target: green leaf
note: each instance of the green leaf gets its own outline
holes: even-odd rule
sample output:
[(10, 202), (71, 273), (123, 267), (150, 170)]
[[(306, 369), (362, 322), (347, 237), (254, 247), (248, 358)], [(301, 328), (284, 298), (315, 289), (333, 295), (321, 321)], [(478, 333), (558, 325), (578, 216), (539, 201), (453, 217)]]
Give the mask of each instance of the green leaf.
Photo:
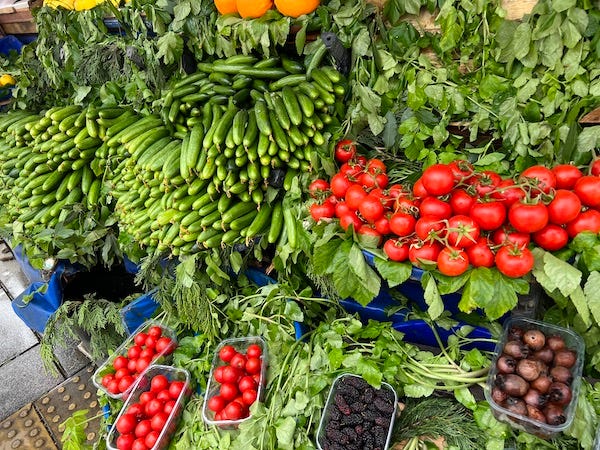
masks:
[(595, 271), (590, 273), (584, 287), (584, 291), (588, 306), (597, 324), (600, 324), (600, 271)]
[(459, 303), (459, 309), (464, 312), (470, 312), (478, 306), (487, 305), (493, 302), (495, 277), (490, 268), (480, 267), (472, 270), (471, 271), (469, 279), (465, 286), (461, 300)]
[(554, 282), (556, 286), (564, 296), (570, 296), (580, 285), (582, 277), (582, 273), (570, 264), (559, 259), (547, 251), (543, 257), (544, 267), (544, 271), (550, 279)]
[(294, 450), (294, 434), (296, 427), (296, 417), (286, 417), (276, 421), (275, 432), (276, 432), (278, 448), (285, 450)]
[(578, 311), (579, 317), (588, 328), (592, 323), (591, 319), (590, 312), (583, 289), (578, 285), (577, 288), (570, 294), (570, 298), (575, 307)]
[(599, 244), (590, 249), (585, 249), (582, 253), (582, 260), (587, 270), (592, 271), (600, 270), (600, 244)]
[(443, 313), (444, 309), (444, 305), (441, 297), (439, 293), (435, 279), (428, 273), (424, 274), (422, 282), (425, 282), (424, 298), (428, 306), (428, 313), (431, 318), (435, 320)]
[(513, 38), (512, 38), (514, 54), (516, 58), (521, 59), (527, 55), (529, 51), (531, 40), (531, 28), (528, 22), (523, 23), (519, 24), (514, 32)]
[(412, 265), (408, 263), (404, 263), (386, 260), (382, 258), (376, 257), (374, 259), (376, 269), (387, 282), (390, 287), (395, 287), (405, 282), (410, 278), (412, 271)]
[(518, 303), (518, 298), (516, 292), (511, 283), (507, 282), (505, 278), (498, 271), (494, 271), (495, 275), (494, 292), (493, 300), (487, 304), (480, 304), (484, 309), (486, 316), (492, 320), (496, 320), (516, 307)]
[(477, 403), (473, 395), (468, 388), (462, 388), (460, 389), (454, 389), (454, 396), (462, 405), (471, 410), (475, 410), (477, 406)]
[(357, 373), (364, 377), (367, 382), (371, 385), (376, 388), (380, 388), (382, 379), (382, 375), (381, 371), (376, 362), (366, 358), (361, 358), (356, 365), (356, 369)]
[(334, 261), (334, 257), (340, 248), (342, 243), (342, 240), (336, 238), (315, 247), (313, 255), (311, 259), (315, 274), (320, 275), (335, 273), (333, 265)]
[(589, 231), (587, 231), (578, 234), (571, 242), (569, 246), (578, 252), (582, 252), (584, 249), (588, 249), (592, 248), (600, 242), (597, 234)]
[(434, 391), (434, 388), (420, 384), (408, 384), (403, 387), (404, 393), (407, 397), (418, 398), (424, 397), (428, 397), (432, 395)]
[(166, 64), (171, 64), (179, 60), (183, 53), (183, 40), (180, 36), (173, 32), (169, 31), (159, 38), (157, 42), (158, 51), (155, 58), (160, 59), (161, 57)]
[(333, 372), (334, 371), (338, 369), (342, 366), (342, 364), (344, 357), (343, 352), (341, 348), (333, 348), (329, 353), (328, 358), (329, 356), (329, 362), (330, 368)]
[(576, 0), (553, 0), (551, 4), (552, 7), (555, 11), (560, 12), (564, 11), (573, 7), (577, 4)]
[(357, 244), (353, 244), (349, 251), (347, 264), (350, 268), (350, 272), (354, 274), (356, 278), (355, 283), (355, 291), (351, 296), (365, 307), (379, 292), (381, 287), (381, 281), (379, 277), (367, 263), (361, 250)]

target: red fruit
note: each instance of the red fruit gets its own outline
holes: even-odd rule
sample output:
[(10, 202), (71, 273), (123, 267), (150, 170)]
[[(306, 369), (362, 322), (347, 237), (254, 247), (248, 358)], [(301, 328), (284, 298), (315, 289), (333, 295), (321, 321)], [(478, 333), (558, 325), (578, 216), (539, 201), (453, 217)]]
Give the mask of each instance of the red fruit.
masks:
[(154, 376), (151, 381), (150, 388), (151, 391), (157, 393), (163, 390), (168, 388), (169, 384), (169, 381), (167, 377), (161, 374)]
[(165, 403), (163, 410), (166, 414), (170, 415), (174, 409), (176, 404), (176, 401), (174, 400), (170, 400)]
[(242, 399), (245, 405), (250, 406), (256, 401), (257, 397), (257, 391), (252, 389), (249, 389), (242, 392)]
[(250, 374), (241, 378), (238, 383), (238, 387), (240, 392), (243, 392), (249, 389), (257, 389), (257, 384)]
[(139, 356), (139, 358), (150, 358), (151, 361), (154, 357), (156, 353), (154, 349), (152, 348), (146, 348), (144, 349), (143, 349)]
[(168, 415), (164, 412), (159, 412), (151, 418), (151, 426), (152, 430), (158, 431), (160, 432), (165, 426), (168, 419)]
[(550, 222), (560, 225), (565, 224), (575, 219), (580, 213), (582, 204), (578, 196), (573, 192), (568, 190), (560, 189), (555, 192), (553, 200), (549, 203), (547, 208)]
[(326, 220), (334, 217), (335, 213), (335, 206), (330, 201), (326, 201), (320, 204), (318, 203), (313, 203), (310, 207), (310, 212), (311, 216), (317, 223), (324, 219)]
[(138, 373), (142, 373), (151, 363), (152, 362), (152, 358), (148, 357), (142, 357), (137, 360), (136, 365), (136, 370)]
[(376, 221), (374, 222), (375, 229), (379, 234), (383, 236), (391, 233), (391, 230), (388, 218), (386, 217), (382, 217)]
[(347, 206), (346, 202), (342, 200), (343, 201), (338, 201), (335, 205), (335, 217), (340, 218), (341, 216), (352, 212), (352, 210)]
[(544, 166), (536, 165), (529, 168), (522, 172), (520, 178), (523, 180), (528, 179), (532, 180), (532, 182), (537, 188), (547, 194), (552, 189), (556, 187), (556, 177), (553, 171)]
[(139, 358), (143, 349), (139, 346), (138, 345), (134, 345), (128, 349), (127, 355), (129, 359), (135, 359)]
[(466, 249), (466, 252), (470, 262), (474, 267), (493, 267), (495, 260), (495, 256), (494, 254), (488, 245), (486, 238), (480, 238), (476, 244)]
[(262, 354), (262, 349), (260, 345), (256, 344), (253, 344), (249, 345), (246, 351), (246, 356), (249, 358), (259, 358)]
[(419, 211), (421, 216), (432, 216), (437, 217), (441, 219), (445, 219), (451, 217), (452, 213), (452, 208), (450, 204), (439, 199), (435, 197), (425, 197), (419, 206)]
[(477, 201), (471, 208), (470, 215), (480, 227), (483, 230), (489, 231), (500, 227), (504, 222), (506, 218), (506, 209), (503, 203), (498, 201), (484, 202)]
[(120, 379), (118, 384), (118, 388), (120, 392), (124, 392), (128, 390), (134, 382), (136, 380), (130, 375), (126, 375)]
[(341, 173), (338, 173), (332, 177), (330, 186), (333, 194), (339, 199), (343, 199), (345, 196), (347, 191), (354, 183), (349, 180), (347, 176)]
[(594, 176), (600, 176), (600, 159), (596, 159), (591, 163), (590, 168), (590, 174)]
[(518, 278), (523, 276), (530, 272), (534, 264), (534, 259), (532, 253), (526, 248), (520, 248), (512, 246), (503, 246), (498, 251), (496, 255), (495, 262), (497, 267), (500, 272), (509, 277)]
[(219, 395), (215, 395), (209, 399), (207, 403), (207, 407), (212, 411), (216, 413), (222, 411), (225, 406), (226, 406), (227, 402), (224, 398)]
[(223, 381), (223, 371), (226, 366), (220, 366), (216, 368), (213, 373), (214, 378), (217, 382), (222, 383)]
[(355, 211), (359, 208), (362, 202), (367, 196), (367, 194), (363, 187), (357, 184), (353, 184), (355, 185), (350, 186), (346, 192), (345, 199), (347, 206), (351, 209)]
[(448, 221), (448, 228), (447, 235), (448, 243), (451, 247), (466, 248), (475, 244), (479, 238), (480, 232), (479, 226), (471, 217), (463, 215), (457, 215), (452, 217)]
[(356, 154), (356, 144), (354, 141), (347, 139), (339, 141), (336, 145), (334, 157), (335, 156), (336, 161), (344, 163), (352, 159)]
[(141, 437), (134, 440), (132, 447), (132, 450), (147, 450), (150, 449), (146, 446), (145, 441), (145, 437)]
[(469, 183), (473, 184), (478, 195), (482, 197), (495, 191), (502, 181), (502, 179), (496, 172), (492, 171), (484, 171), (477, 174), (469, 180)]
[(146, 350), (149, 349), (154, 349), (156, 344), (157, 338), (154, 337), (150, 335), (146, 338), (145, 344)]
[(136, 359), (132, 359), (128, 361), (127, 369), (128, 369), (130, 373), (137, 373), (137, 361)]
[(122, 356), (118, 356), (114, 359), (113, 364), (113, 368), (118, 371), (120, 369), (127, 368), (129, 361), (126, 357)]
[(169, 387), (168, 390), (171, 399), (176, 400), (178, 399), (181, 393), (185, 386), (185, 383), (182, 381), (173, 381)]
[(114, 377), (117, 380), (119, 380), (125, 376), (130, 375), (130, 373), (126, 366), (125, 368), (120, 369), (115, 372)]
[(464, 189), (455, 189), (450, 196), (449, 203), (455, 215), (468, 215), (470, 211), (471, 206), (475, 203), (476, 199), (465, 191)]
[(132, 414), (125, 413), (117, 421), (116, 425), (117, 431), (121, 434), (125, 434), (132, 433), (136, 427), (137, 423), (136, 417)]
[(147, 337), (147, 334), (143, 332), (140, 332), (134, 337), (134, 341), (135, 345), (140, 346), (140, 347), (144, 345)]
[(147, 447), (151, 449), (152, 448), (156, 445), (156, 441), (157, 442), (160, 435), (159, 431), (155, 431), (153, 430), (145, 437), (144, 442)]
[(365, 245), (370, 246), (379, 247), (382, 241), (382, 237), (380, 233), (371, 225), (363, 225), (358, 231), (358, 235), (363, 236), (367, 236), (369, 241), (364, 242)]
[(224, 345), (219, 352), (219, 356), (222, 361), (226, 362), (230, 362), (233, 357), (237, 354), (237, 352), (233, 346), (229, 345)]
[(140, 396), (140, 403), (143, 405), (145, 405), (151, 401), (156, 398), (156, 393), (149, 391), (144, 391)]
[(167, 337), (168, 336), (164, 336), (162, 337), (161, 337), (157, 340), (155, 348), (156, 352), (161, 354), (168, 355), (172, 353), (175, 347), (175, 345), (171, 338)]
[(227, 401), (231, 401), (237, 397), (239, 393), (238, 388), (235, 383), (223, 383), (220, 387), (219, 394), (223, 399)]
[(116, 441), (117, 449), (120, 450), (131, 450), (134, 442), (135, 441), (135, 437), (132, 433), (128, 433), (126, 434), (122, 434), (118, 437)]
[(436, 242), (425, 243), (423, 242), (418, 242), (411, 245), (409, 249), (409, 259), (415, 266), (420, 267), (422, 262), (429, 263), (435, 263), (441, 250), (441, 246)]
[(474, 174), (474, 170), (472, 164), (467, 161), (463, 160), (455, 160), (448, 164), (448, 166), (452, 172), (456, 182), (460, 182), (465, 180), (469, 178)]
[(412, 215), (401, 212), (397, 212), (391, 216), (389, 220), (390, 226), (391, 231), (395, 234), (401, 237), (408, 236), (414, 232), (416, 223), (416, 219)]
[(107, 391), (110, 393), (115, 395), (120, 393), (119, 386), (119, 380), (115, 379), (114, 379), (110, 381), (106, 387)]
[(567, 224), (567, 231), (570, 237), (573, 238), (578, 234), (585, 231), (589, 231), (595, 233), (600, 233), (600, 212), (592, 209), (585, 211), (580, 213), (577, 218)]
[(600, 177), (594, 176), (582, 176), (576, 183), (574, 189), (575, 193), (584, 205), (592, 207), (600, 206)]
[(164, 402), (156, 398), (155, 398), (146, 403), (144, 409), (147, 417), (152, 417), (159, 413), (163, 411), (164, 406)]
[(491, 193), (492, 198), (499, 200), (503, 202), (506, 208), (508, 208), (513, 204), (525, 198), (526, 197), (526, 193), (524, 189), (520, 187), (515, 187), (515, 182), (511, 179), (505, 179), (500, 182)]
[(530, 241), (530, 237), (529, 233), (524, 233), (511, 230), (507, 230), (505, 226), (493, 232), (491, 237), (492, 241), (495, 245), (502, 245), (511, 244), (521, 248), (529, 246)]
[(455, 183), (454, 175), (451, 168), (443, 164), (434, 164), (425, 170), (421, 178), (423, 186), (430, 195), (437, 196), (441, 196), (450, 193)]
[(156, 399), (161, 401), (165, 403), (171, 400), (171, 397), (169, 393), (168, 388), (157, 393), (156, 398)]
[(232, 401), (227, 405), (223, 411), (224, 415), (227, 420), (238, 420), (243, 418), (244, 412), (244, 408), (239, 402)]
[(441, 273), (448, 276), (458, 276), (465, 272), (469, 266), (469, 262), (467, 254), (463, 250), (447, 247), (439, 253), (437, 260), (437, 267), (440, 272)]
[(545, 228), (533, 234), (533, 241), (542, 248), (548, 251), (556, 251), (561, 249), (566, 246), (569, 240), (568, 232), (563, 228), (554, 224), (548, 224)]
[(240, 376), (240, 370), (234, 367), (230, 366), (226, 366), (223, 370), (223, 383), (236, 383)]
[(127, 413), (133, 415), (137, 418), (135, 419), (141, 420), (145, 414), (145, 410), (144, 406), (140, 403), (134, 403), (127, 409)]
[(409, 193), (405, 189), (401, 184), (393, 184), (387, 188), (387, 192), (390, 197), (394, 199), (397, 199), (398, 197), (407, 195)]
[(402, 243), (396, 239), (388, 239), (385, 243), (383, 249), (386, 254), (390, 260), (399, 262), (404, 261), (408, 259), (409, 251), (409, 245), (405, 243)]
[(512, 205), (509, 210), (508, 217), (510, 223), (515, 230), (526, 233), (533, 233), (542, 229), (547, 225), (549, 216), (547, 207), (542, 203), (531, 204), (519, 202)]
[(358, 209), (360, 213), (365, 220), (369, 222), (373, 222), (383, 217), (384, 211), (384, 207), (379, 198), (369, 194), (363, 200), (360, 204)]
[(146, 419), (145, 419), (141, 421), (136, 425), (134, 433), (137, 438), (145, 438), (146, 435), (152, 431), (150, 420)]
[(415, 183), (412, 190), (413, 192), (414, 197), (419, 198), (424, 198), (430, 195), (423, 183), (422, 178), (419, 178)]
[(445, 222), (441, 219), (435, 216), (430, 216), (426, 215), (421, 217), (416, 221), (415, 228), (415, 232), (418, 238), (422, 240), (435, 239), (439, 237), (443, 237), (445, 234)]
[(329, 189), (329, 184), (326, 180), (322, 179), (317, 179), (310, 183), (309, 188), (309, 193), (312, 198), (318, 198), (322, 197), (326, 194)]
[(149, 337), (150, 336), (151, 336), (157, 340), (162, 336), (162, 328), (159, 326), (154, 325), (149, 328), (147, 333)]
[(114, 374), (106, 374), (108, 375), (104, 375), (101, 380), (101, 384), (106, 388), (111, 381), (115, 380), (115, 378)]
[(556, 178), (556, 189), (565, 189), (572, 190), (574, 187), (577, 180), (583, 176), (583, 173), (576, 167), (572, 165), (568, 164), (561, 164), (563, 165), (558, 165), (552, 168), (552, 172), (553, 172)]
[(233, 367), (239, 369), (244, 369), (246, 364), (247, 358), (242, 354), (238, 353), (231, 359), (230, 364)]
[(359, 231), (363, 224), (362, 220), (358, 217), (354, 211), (350, 211), (352, 212), (345, 214), (340, 217), (340, 225), (345, 231), (352, 225), (355, 232)]

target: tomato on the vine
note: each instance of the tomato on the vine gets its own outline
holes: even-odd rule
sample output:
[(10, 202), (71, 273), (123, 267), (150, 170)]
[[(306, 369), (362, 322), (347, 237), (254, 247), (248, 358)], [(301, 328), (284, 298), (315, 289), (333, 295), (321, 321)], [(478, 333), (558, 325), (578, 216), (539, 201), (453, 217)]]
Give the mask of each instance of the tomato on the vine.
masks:
[(505, 275), (512, 278), (518, 278), (524, 276), (532, 270), (534, 263), (534, 258), (531, 252), (528, 248), (519, 248), (512, 245), (502, 247), (496, 252), (495, 262), (498, 270)]
[(402, 237), (410, 235), (414, 232), (416, 223), (416, 219), (410, 214), (405, 213), (401, 212), (396, 212), (391, 216), (389, 220), (390, 226), (391, 231), (398, 236)]
[(548, 193), (552, 189), (556, 187), (556, 176), (552, 170), (544, 166), (540, 165), (532, 166), (521, 173), (520, 179), (525, 180), (529, 179), (541, 192)]
[(502, 201), (507, 208), (508, 208), (513, 204), (525, 198), (526, 194), (525, 190), (521, 186), (516, 186), (515, 182), (511, 179), (506, 179), (501, 181), (491, 193), (492, 198)]
[(574, 189), (575, 193), (584, 205), (592, 207), (600, 206), (600, 176), (582, 176), (576, 183)]
[(547, 225), (549, 218), (547, 207), (542, 202), (534, 203), (527, 203), (519, 202), (512, 205), (509, 210), (508, 215), (509, 222), (515, 230), (526, 233), (533, 233), (542, 229)]
[(556, 189), (573, 189), (577, 180), (583, 176), (583, 173), (576, 167), (570, 164), (562, 164), (555, 166), (551, 169), (554, 174), (556, 178)]
[(494, 231), (491, 236), (492, 242), (496, 245), (502, 245), (511, 244), (516, 246), (520, 248), (527, 247), (530, 242), (530, 234), (516, 231), (508, 229), (505, 226)]
[(395, 200), (394, 198), (389, 195), (387, 195), (385, 191), (380, 188), (376, 188), (369, 192), (369, 195), (374, 197), (378, 199), (382, 204), (384, 208), (388, 208), (388, 209), (393, 207)]
[(469, 216), (461, 215), (452, 216), (448, 221), (448, 228), (447, 237), (448, 243), (451, 247), (462, 248), (466, 248), (470, 246), (475, 245), (480, 235), (480, 228), (474, 219)]
[(476, 201), (471, 208), (470, 215), (480, 227), (483, 230), (489, 231), (500, 227), (504, 222), (506, 218), (506, 209), (503, 203), (499, 201), (492, 201), (488, 202)]
[(318, 198), (322, 196), (328, 192), (330, 185), (326, 180), (322, 179), (317, 179), (310, 183), (309, 188), (309, 192), (310, 196), (314, 198)]
[(335, 151), (335, 159), (340, 162), (344, 163), (352, 159), (356, 154), (356, 144), (353, 140), (345, 139), (340, 141), (336, 144)]
[(443, 275), (452, 276), (457, 276), (462, 274), (469, 268), (469, 260), (465, 251), (463, 250), (450, 247), (445, 247), (439, 254), (437, 260), (437, 268)]
[(451, 168), (444, 164), (435, 164), (425, 169), (421, 177), (423, 186), (430, 195), (439, 196), (445, 195), (451, 192), (455, 184), (455, 180), (453, 172)]
[(421, 267), (421, 262), (435, 263), (441, 250), (441, 246), (436, 242), (415, 242), (410, 245), (409, 252), (409, 259), (414, 266)]
[(354, 225), (353, 226), (355, 232), (359, 231), (363, 224), (362, 220), (358, 217), (355, 211), (350, 211), (340, 217), (340, 226), (346, 231), (350, 225)]
[(499, 185), (502, 181), (502, 178), (496, 172), (492, 171), (484, 171), (477, 174), (468, 181), (474, 185), (476, 191), (479, 196), (482, 197), (493, 192)]
[(350, 161), (345, 163), (341, 166), (339, 170), (339, 174), (341, 174), (345, 176), (352, 181), (355, 181), (358, 176), (359, 176), (363, 169), (360, 164), (354, 161)]
[(385, 173), (386, 171), (386, 166), (384, 162), (378, 159), (374, 158), (369, 160), (368, 160), (366, 164), (366, 170), (368, 173), (375, 174)]
[(452, 191), (449, 201), (452, 211), (456, 215), (468, 215), (473, 204), (475, 203), (476, 199), (475, 197), (470, 195), (466, 190), (460, 188)]
[(567, 231), (570, 237), (573, 238), (578, 234), (585, 231), (589, 231), (595, 233), (600, 233), (600, 212), (596, 210), (590, 209), (580, 213), (577, 218), (567, 224)]
[(449, 218), (452, 214), (452, 208), (450, 204), (446, 202), (435, 197), (425, 197), (419, 206), (419, 211), (421, 216), (433, 216), (437, 217), (441, 219), (445, 219)]
[(460, 182), (464, 181), (470, 177), (474, 174), (474, 169), (471, 163), (467, 161), (463, 160), (455, 160), (448, 164), (448, 166), (452, 172), (453, 175), (456, 182)]
[(383, 236), (389, 234), (390, 234), (391, 230), (388, 217), (384, 216), (374, 222), (375, 229)]
[(349, 180), (348, 177), (340, 173), (338, 173), (332, 177), (330, 185), (331, 192), (339, 199), (343, 199), (347, 191), (354, 183)]
[(426, 215), (422, 215), (416, 222), (415, 227), (415, 231), (418, 238), (424, 241), (430, 239), (434, 239), (437, 237), (443, 237), (445, 234), (445, 224), (444, 220), (434, 216)]
[(337, 202), (335, 205), (335, 216), (339, 218), (343, 215), (352, 212), (352, 211), (348, 206), (344, 200)]
[(383, 249), (387, 256), (393, 261), (399, 262), (404, 261), (408, 259), (409, 253), (409, 245), (397, 239), (393, 238), (387, 240), (384, 244)]
[(381, 202), (376, 196), (369, 194), (360, 202), (358, 209), (359, 212), (364, 219), (369, 222), (373, 222), (383, 217), (384, 212), (385, 208)]
[(316, 222), (320, 222), (323, 219), (330, 219), (334, 217), (335, 213), (335, 205), (328, 201), (326, 201), (320, 204), (318, 203), (313, 203), (310, 207), (310, 212), (311, 216)]
[(582, 205), (578, 196), (570, 190), (559, 189), (555, 191), (553, 200), (547, 206), (549, 218), (550, 222), (560, 225), (565, 224), (575, 219), (580, 212)]
[(470, 263), (475, 267), (493, 267), (495, 261), (495, 256), (489, 245), (489, 244), (486, 238), (480, 237), (475, 245), (468, 247), (466, 250)]
[(354, 211), (358, 210), (359, 207), (362, 202), (367, 196), (367, 192), (358, 184), (353, 184), (355, 185), (350, 186), (346, 192), (345, 199), (347, 206)]
[(380, 188), (385, 188), (388, 183), (388, 176), (384, 173), (376, 173), (364, 172), (359, 175), (357, 180), (359, 184), (367, 189)]
[(422, 179), (423, 178), (419, 178), (415, 183), (412, 190), (414, 197), (419, 198), (424, 198), (430, 195), (429, 193), (424, 186)]
[(401, 196), (407, 195), (408, 192), (407, 192), (401, 184), (394, 184), (390, 186), (388, 186), (387, 191), (388, 195), (393, 199), (396, 199)]
[(569, 240), (568, 232), (563, 228), (556, 224), (550, 223), (541, 230), (533, 234), (533, 241), (540, 247), (548, 251), (556, 251), (561, 249), (566, 246)]
[(600, 159), (595, 159), (590, 165), (590, 174), (594, 176), (600, 176)]

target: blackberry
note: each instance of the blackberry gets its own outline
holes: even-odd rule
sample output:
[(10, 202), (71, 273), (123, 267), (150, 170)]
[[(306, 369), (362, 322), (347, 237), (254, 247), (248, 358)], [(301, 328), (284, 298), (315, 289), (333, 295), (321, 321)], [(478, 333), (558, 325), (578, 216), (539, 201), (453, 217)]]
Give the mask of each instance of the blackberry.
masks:
[(383, 417), (384, 416), (380, 416), (375, 419), (375, 424), (384, 427), (388, 427), (390, 422), (389, 418)]
[(381, 412), (387, 415), (391, 415), (393, 412), (394, 408), (392, 404), (379, 398), (376, 398), (373, 403), (376, 408)]
[(341, 422), (342, 425), (349, 425), (353, 427), (357, 425), (359, 425), (363, 423), (363, 417), (357, 414), (352, 414), (347, 416), (342, 417)]
[(330, 408), (329, 413), (329, 420), (339, 421), (342, 415), (338, 409), (336, 408)]
[(375, 426), (371, 431), (373, 435), (375, 445), (379, 447), (384, 447), (387, 440), (387, 436), (388, 434), (387, 430), (383, 427), (379, 426)]
[(348, 405), (346, 401), (342, 395), (338, 393), (336, 393), (334, 397), (334, 403), (338, 408), (341, 413), (345, 415), (350, 415), (351, 413), (350, 407)]
[(354, 402), (349, 405), (351, 410), (354, 412), (359, 413), (365, 410), (366, 410), (367, 406), (365, 403), (361, 402)]
[(352, 427), (345, 427), (347, 428), (343, 428), (342, 432), (348, 439), (350, 443), (356, 442), (358, 437), (355, 431)]

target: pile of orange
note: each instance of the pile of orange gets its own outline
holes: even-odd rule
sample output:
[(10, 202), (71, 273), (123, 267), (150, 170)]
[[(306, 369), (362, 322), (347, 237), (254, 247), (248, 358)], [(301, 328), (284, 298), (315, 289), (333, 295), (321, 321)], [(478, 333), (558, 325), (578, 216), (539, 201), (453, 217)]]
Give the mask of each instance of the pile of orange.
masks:
[[(238, 14), (243, 18), (257, 18), (262, 16), (273, 7), (273, 0), (214, 0), (215, 5), (220, 14)], [(275, 6), (280, 13), (286, 16), (297, 18), (302, 15), (309, 14), (316, 10), (320, 3), (319, 0), (275, 0)]]

